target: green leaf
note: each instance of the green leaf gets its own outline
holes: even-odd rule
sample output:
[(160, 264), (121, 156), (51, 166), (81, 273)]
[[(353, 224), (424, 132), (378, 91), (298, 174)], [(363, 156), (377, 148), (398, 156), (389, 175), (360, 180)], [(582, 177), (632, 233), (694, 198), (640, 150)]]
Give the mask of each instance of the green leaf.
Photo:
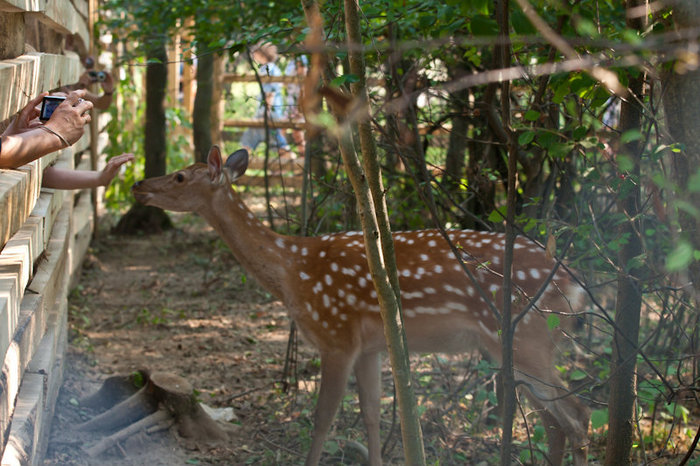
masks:
[(601, 410), (594, 410), (591, 414), (591, 426), (593, 429), (597, 429), (606, 425), (608, 420), (608, 412), (606, 408)]
[(535, 110), (530, 109), (525, 113), (524, 118), (525, 120), (530, 121), (535, 121), (539, 119), (541, 114), (541, 113)]
[(641, 132), (637, 129), (633, 129), (631, 130), (625, 131), (621, 136), (620, 140), (623, 144), (642, 139), (642, 135)]
[(560, 326), (560, 319), (558, 315), (554, 314), (550, 314), (547, 318), (547, 325), (550, 331)]
[(588, 127), (582, 125), (577, 127), (573, 130), (572, 135), (573, 139), (579, 141), (585, 137), (588, 131)]
[(492, 211), (488, 218), (489, 221), (493, 223), (501, 223), (505, 220), (506, 216), (506, 206), (502, 206)]
[(670, 272), (681, 270), (688, 266), (692, 261), (694, 257), (694, 250), (689, 242), (681, 240), (673, 251), (666, 257), (666, 269)]
[(575, 381), (579, 381), (583, 380), (587, 377), (586, 373), (580, 370), (575, 370), (571, 373), (570, 378), (570, 380)]
[(620, 172), (628, 172), (634, 169), (634, 161), (628, 156), (624, 154), (618, 154), (616, 158), (617, 164), (618, 164), (618, 168)]
[(526, 145), (530, 143), (534, 140), (535, 135), (535, 131), (525, 131), (519, 135), (518, 140), (519, 145)]
[(498, 26), (495, 20), (492, 19), (483, 15), (478, 15), (471, 18), (470, 25), (471, 31), (473, 35), (478, 36), (495, 36), (498, 32)]
[(342, 85), (357, 82), (359, 79), (356, 75), (352, 74), (346, 74), (339, 76), (331, 81), (331, 86), (338, 87)]
[(691, 175), (688, 181), (687, 187), (689, 192), (695, 193), (700, 192), (700, 170), (695, 173)]

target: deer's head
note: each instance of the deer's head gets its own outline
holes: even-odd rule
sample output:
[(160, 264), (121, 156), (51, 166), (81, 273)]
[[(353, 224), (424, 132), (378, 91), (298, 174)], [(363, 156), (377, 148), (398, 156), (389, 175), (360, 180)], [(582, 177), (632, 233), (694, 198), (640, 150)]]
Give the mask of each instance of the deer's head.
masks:
[(132, 192), (136, 200), (144, 204), (172, 211), (194, 211), (201, 202), (203, 196), (208, 196), (215, 191), (223, 187), (230, 190), (230, 184), (244, 174), (248, 164), (248, 152), (244, 149), (237, 150), (223, 163), (220, 148), (213, 145), (208, 154), (207, 163), (196, 163), (188, 167), (170, 174), (159, 177), (145, 179), (136, 183), (132, 187)]

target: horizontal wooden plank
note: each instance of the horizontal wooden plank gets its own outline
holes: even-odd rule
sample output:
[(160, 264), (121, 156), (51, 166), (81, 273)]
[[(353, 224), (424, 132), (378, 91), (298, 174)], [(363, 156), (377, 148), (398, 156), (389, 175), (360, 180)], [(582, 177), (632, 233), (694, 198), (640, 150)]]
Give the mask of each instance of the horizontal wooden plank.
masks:
[(59, 32), (66, 34), (78, 34), (82, 39), (85, 44), (89, 43), (88, 19), (88, 4), (87, 0), (0, 0), (0, 11), (15, 12), (19, 12), (34, 15), (40, 20)]
[[(264, 120), (252, 119), (228, 119), (223, 122), (224, 127), (233, 127), (256, 128), (266, 128), (266, 123)], [(268, 120), (267, 125), (270, 129), (275, 129), (279, 128), (284, 129), (304, 129), (305, 125), (304, 121), (282, 120)]]
[(0, 213), (0, 247), (4, 246), (7, 242), (23, 225), (35, 205), (40, 186), (40, 170), (41, 162), (35, 161), (16, 170), (0, 170)]
[(21, 389), (22, 395), (18, 399), (6, 446), (2, 456), (2, 465), (30, 465), (34, 456), (34, 446), (39, 443), (39, 430), (34, 428), (42, 422), (44, 398), (44, 392), (43, 388), (44, 378), (41, 374), (26, 374), (23, 380)]
[(93, 207), (91, 201), (91, 197), (89, 192), (82, 192), (79, 197), (74, 209), (72, 224), (72, 238), (70, 262), (69, 266), (70, 280), (69, 289), (77, 286), (80, 276), (81, 269), (84, 258), (89, 246), (94, 228)]
[[(260, 75), (259, 78), (261, 83), (285, 83), (283, 84), (299, 83), (303, 82), (304, 78), (303, 76), (289, 76), (285, 75), (281, 76), (274, 76)], [(221, 80), (225, 83), (258, 83), (258, 77), (253, 74), (245, 75), (228, 73), (224, 73)], [(383, 79), (375, 78), (367, 78), (368, 85), (373, 86), (377, 86), (384, 85), (385, 81)]]
[(87, 0), (42, 0), (46, 3), (40, 18), (42, 21), (54, 27), (62, 32), (79, 35), (85, 44), (89, 44), (89, 32), (87, 20)]
[[(34, 264), (36, 260), (43, 252), (43, 231), (42, 222), (37, 217), (29, 217), (22, 227), (10, 240), (0, 252), (0, 271), (4, 267), (10, 267), (17, 268), (18, 272), (18, 282), (20, 290), (24, 290), (31, 279), (33, 275)], [(0, 354), (2, 354), (2, 347), (0, 344)]]
[(58, 309), (58, 314), (49, 324), (32, 360), (23, 376), (10, 426), (7, 445), (3, 453), (2, 465), (29, 465), (40, 464), (46, 449), (56, 400), (62, 383), (67, 337), (67, 303), (64, 297), (61, 304), (52, 306)]
[(32, 52), (13, 59), (0, 61), (0, 102), (4, 102), (0, 109), (0, 121), (6, 120), (23, 108), (30, 99), (44, 91), (50, 91), (77, 81), (83, 69), (77, 54), (69, 52), (64, 55), (49, 54)]
[[(68, 255), (70, 218), (72, 211), (72, 200), (67, 198), (56, 222), (46, 253), (46, 259), (41, 261), (31, 282), (27, 287), (28, 293), (22, 298), (20, 312), (12, 330), (12, 340), (3, 353), (2, 376), (0, 380), (0, 435), (4, 435), (12, 421), (16, 397), (25, 372), (32, 362), (40, 353), (39, 342), (43, 337), (48, 322), (61, 318), (56, 306), (57, 301), (61, 306), (66, 301), (68, 277), (66, 271)], [(2, 438), (0, 445), (4, 445), (6, 438)], [(0, 336), (5, 335), (8, 331), (3, 331)]]
[[(261, 83), (300, 83), (303, 81), (303, 77), (295, 76), (274, 76), (260, 75), (259, 78)], [(222, 76), (222, 81), (226, 83), (253, 83), (258, 82), (258, 78), (254, 75), (244, 75), (227, 73)]]

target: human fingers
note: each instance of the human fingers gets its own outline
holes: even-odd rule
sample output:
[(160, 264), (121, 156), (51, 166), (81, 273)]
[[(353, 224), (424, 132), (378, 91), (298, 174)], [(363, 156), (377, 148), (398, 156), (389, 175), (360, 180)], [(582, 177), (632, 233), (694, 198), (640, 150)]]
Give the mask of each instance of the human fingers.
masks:
[[(81, 115), (86, 116), (88, 111), (93, 108), (93, 103), (90, 101), (81, 99), (74, 105), (73, 105), (79, 113)], [(91, 120), (87, 119), (87, 123)]]
[(116, 168), (118, 168), (127, 163), (134, 160), (134, 155), (130, 153), (126, 153), (114, 157), (109, 160), (107, 164), (112, 165)]
[(67, 95), (66, 99), (65, 103), (66, 103), (71, 106), (75, 106), (80, 100), (84, 98), (87, 91), (85, 89), (82, 89), (78, 90), (72, 91)]
[(48, 91), (40, 94), (36, 97), (28, 102), (26, 106), (22, 110), (20, 113), (20, 120), (28, 121), (37, 116), (39, 112), (38, 108), (42, 101), (44, 97), (48, 95)]

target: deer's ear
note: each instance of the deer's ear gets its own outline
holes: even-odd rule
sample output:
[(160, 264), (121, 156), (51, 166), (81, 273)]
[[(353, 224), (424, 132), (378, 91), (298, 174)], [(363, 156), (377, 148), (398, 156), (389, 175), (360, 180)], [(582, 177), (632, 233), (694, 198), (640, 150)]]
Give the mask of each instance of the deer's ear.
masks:
[(213, 181), (217, 180), (220, 176), (222, 167), (222, 161), (221, 152), (218, 146), (214, 145), (210, 149), (207, 160), (209, 169), (210, 179)]
[(229, 171), (231, 175), (231, 180), (234, 181), (245, 173), (246, 169), (247, 169), (249, 157), (247, 149), (239, 149), (230, 155), (227, 160), (225, 166)]

